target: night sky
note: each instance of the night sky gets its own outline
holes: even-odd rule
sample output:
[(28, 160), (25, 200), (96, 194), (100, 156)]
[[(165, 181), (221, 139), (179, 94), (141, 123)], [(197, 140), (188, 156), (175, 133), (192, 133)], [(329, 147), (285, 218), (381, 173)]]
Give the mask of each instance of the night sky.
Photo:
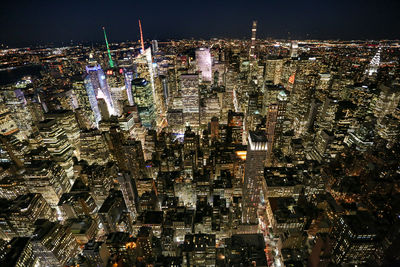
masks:
[(333, 0), (315, 1), (269, 0), (259, 1), (245, 0), (241, 1), (227, 0), (222, 1), (214, 0), (192, 1), (126, 0), (122, 1), (114, 0), (102, 1), (72, 0), (68, 1), (58, 0), (49, 1), (41, 0), (2, 0), (0, 11), (0, 43), (11, 45), (23, 45), (41, 42), (102, 41), (102, 25), (106, 27), (109, 41), (137, 40), (139, 36), (137, 19), (141, 18), (145, 39), (163, 39), (228, 37), (239, 38), (250, 38), (252, 19), (258, 20), (257, 38), (287, 38), (290, 31), (290, 39), (314, 38), (319, 39), (398, 39), (400, 30), (400, 0)]

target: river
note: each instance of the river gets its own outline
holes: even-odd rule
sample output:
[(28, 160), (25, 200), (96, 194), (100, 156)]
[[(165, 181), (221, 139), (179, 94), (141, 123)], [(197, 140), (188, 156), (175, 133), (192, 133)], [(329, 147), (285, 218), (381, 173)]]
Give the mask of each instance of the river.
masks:
[(32, 76), (41, 77), (40, 71), (44, 68), (40, 65), (26, 65), (28, 66), (24, 66), (16, 67), (12, 69), (0, 69), (0, 85), (4, 85), (17, 82), (19, 80), (23, 77), (26, 76)]

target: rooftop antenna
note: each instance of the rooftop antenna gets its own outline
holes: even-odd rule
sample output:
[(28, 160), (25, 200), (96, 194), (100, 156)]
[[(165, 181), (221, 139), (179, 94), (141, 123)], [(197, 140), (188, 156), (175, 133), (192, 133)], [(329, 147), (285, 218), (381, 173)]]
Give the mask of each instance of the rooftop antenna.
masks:
[(114, 63), (111, 56), (111, 52), (110, 51), (108, 42), (106, 34), (105, 27), (103, 27), (104, 35), (105, 40), (108, 54), (109, 60), (109, 64), (111, 68), (114, 68)]
[(141, 41), (142, 52), (143, 54), (145, 50), (144, 47), (143, 36), (142, 31), (141, 22), (139, 18), (139, 27), (140, 31)]

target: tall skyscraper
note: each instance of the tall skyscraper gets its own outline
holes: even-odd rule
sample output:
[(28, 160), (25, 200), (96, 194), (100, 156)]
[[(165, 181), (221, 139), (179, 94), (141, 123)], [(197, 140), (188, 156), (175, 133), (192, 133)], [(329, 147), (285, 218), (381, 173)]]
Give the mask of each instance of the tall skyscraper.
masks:
[(77, 255), (78, 251), (78, 244), (76, 240), (71, 232), (70, 228), (61, 224), (57, 222), (52, 222), (45, 220), (38, 220), (36, 223), (37, 227), (31, 241), (32, 242), (33, 250), (34, 254), (38, 257), (42, 266), (62, 266), (66, 264), (68, 260)]
[(261, 131), (249, 131), (245, 170), (245, 173), (243, 187), (242, 223), (257, 224), (257, 212), (259, 204), (263, 201), (262, 192), (262, 182), (264, 178), (264, 167), (268, 149), (267, 145), (268, 141), (265, 132)]
[(114, 115), (119, 116), (122, 114), (123, 108), (127, 99), (128, 94), (128, 90), (126, 90), (126, 75), (124, 75), (124, 71), (121, 67), (118, 71), (110, 69), (106, 72), (107, 76), (107, 80), (109, 87), (111, 97), (114, 107)]
[(155, 126), (156, 113), (155, 109), (155, 105), (152, 88), (150, 83), (146, 79), (142, 78), (137, 78), (132, 81), (132, 90), (133, 94), (134, 102), (138, 107), (139, 115), (143, 125), (148, 128)]
[(331, 244), (332, 242), (332, 262), (338, 265), (343, 265), (347, 263), (356, 264), (361, 264), (369, 262), (373, 262), (373, 258), (379, 244), (379, 240), (377, 223), (373, 217), (365, 211), (360, 211), (353, 215), (344, 215), (337, 219), (333, 226)]
[(268, 150), (268, 155), (267, 162), (270, 163), (271, 159), (272, 152), (272, 148), (274, 144), (275, 136), (275, 130), (278, 118), (279, 109), (279, 105), (276, 103), (274, 103), (269, 105), (267, 114), (266, 129), (267, 137), (268, 141), (268, 145), (271, 149)]
[(381, 47), (379, 47), (376, 53), (372, 59), (366, 71), (367, 72), (369, 76), (373, 76), (371, 75), (376, 74), (380, 65)]
[(137, 214), (138, 200), (138, 195), (135, 181), (134, 180), (129, 172), (123, 172), (122, 174), (118, 176), (118, 181), (120, 185), (120, 189), (123, 195), (127, 208), (130, 213), (132, 218), (136, 218)]
[(375, 104), (374, 110), (374, 115), (380, 120), (386, 115), (391, 114), (393, 113), (400, 102), (400, 85), (398, 84), (394, 84), (387, 86), (383, 84), (379, 86), (380, 92)]
[(159, 52), (158, 51), (158, 41), (156, 40), (152, 40), (152, 49), (153, 53)]
[[(89, 81), (89, 77), (86, 77), (82, 82), (80, 77), (76, 77), (76, 80), (73, 81), (73, 90), (77, 96), (79, 108), (75, 110), (79, 126), (81, 129), (89, 128), (97, 123), (101, 119), (100, 117), (96, 118), (96, 113), (94, 112), (95, 108), (98, 112), (97, 102), (95, 96), (94, 91)], [(92, 103), (96, 105), (92, 106)], [(100, 115), (99, 111), (97, 114)], [(91, 93), (89, 96), (89, 92)]]
[(183, 99), (183, 110), (184, 122), (193, 126), (199, 126), (199, 100), (200, 102), (199, 95), (199, 79), (198, 75), (184, 74), (186, 75), (181, 75), (181, 88)]
[[(95, 90), (92, 82), (89, 76), (86, 76), (84, 80), (86, 91), (87, 95), (93, 115), (94, 124), (97, 126), (101, 119), (101, 115), (97, 99), (96, 94), (96, 90)], [(90, 113), (86, 112), (85, 113), (87, 113), (84, 115), (88, 115)]]
[(68, 177), (72, 179), (73, 175), (73, 160), (72, 162), (73, 151), (70, 144), (67, 136), (62, 128), (57, 123), (56, 119), (47, 119), (39, 123), (38, 127), (44, 143), (50, 153), (55, 161), (64, 169)]
[[(157, 107), (158, 109), (157, 103), (159, 103), (159, 100), (156, 93), (154, 79), (155, 71), (154, 69), (152, 56), (151, 49), (152, 48), (148, 47), (142, 53), (137, 55), (134, 59), (134, 64), (135, 64), (138, 77), (143, 78), (148, 82), (151, 89), (154, 108), (156, 113)], [(136, 101), (135, 103), (136, 99), (134, 96), (134, 103), (137, 104)], [(132, 81), (132, 87), (133, 85), (134, 81), (133, 83)], [(134, 90), (134, 88), (131, 89)]]
[(132, 84), (131, 84), (134, 78), (134, 75), (132, 70), (124, 69), (125, 85), (127, 95), (129, 104), (131, 106), (135, 105), (134, 104), (132, 93)]
[(212, 67), (211, 69), (212, 63), (210, 51), (208, 48), (200, 48), (196, 50), (195, 54), (196, 58), (196, 62), (198, 70), (201, 71), (201, 77), (203, 81), (206, 81), (211, 82), (212, 78)]
[(59, 201), (62, 194), (69, 191), (71, 187), (71, 185), (65, 173), (64, 169), (57, 164), (51, 161), (38, 161), (33, 164), (30, 164), (23, 176), (25, 183), (26, 187), (28, 188), (30, 193), (37, 193), (41, 194), (45, 199), (52, 207), (56, 207)]
[(249, 56), (250, 54), (250, 60), (255, 59), (255, 49), (256, 35), (257, 25), (257, 21), (253, 21), (252, 26), (251, 44), (250, 51)]
[(55, 119), (60, 128), (64, 131), (67, 137), (68, 141), (71, 145), (75, 155), (78, 156), (79, 154), (79, 137), (80, 131), (74, 112), (70, 110), (61, 110), (57, 111), (53, 111), (45, 114), (46, 118), (51, 119)]
[(115, 115), (114, 107), (105, 74), (100, 65), (93, 66), (86, 66), (87, 77), (85, 79), (85, 84), (89, 98), (92, 108), (95, 114), (97, 124), (99, 120), (99, 114), (101, 112), (96, 109), (97, 101), (98, 98), (102, 98), (105, 100), (110, 115)]
[(292, 41), (291, 43), (290, 50), (290, 57), (293, 58), (297, 58), (298, 56), (298, 43), (296, 41)]

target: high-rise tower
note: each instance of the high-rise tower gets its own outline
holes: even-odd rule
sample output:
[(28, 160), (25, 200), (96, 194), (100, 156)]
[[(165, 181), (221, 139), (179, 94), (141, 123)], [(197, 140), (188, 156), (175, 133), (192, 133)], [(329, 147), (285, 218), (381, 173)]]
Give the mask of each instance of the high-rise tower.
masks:
[(292, 41), (290, 45), (290, 54), (291, 58), (297, 58), (298, 56), (298, 42), (296, 41)]
[(198, 70), (201, 71), (201, 77), (203, 81), (207, 81), (211, 82), (212, 76), (212, 61), (210, 51), (208, 48), (200, 48), (196, 50), (195, 54), (196, 58), (196, 62)]
[(103, 27), (104, 36), (106, 44), (108, 54), (109, 60), (110, 69), (111, 68), (115, 67), (114, 66), (113, 59), (112, 61), (111, 53), (110, 51), (108, 42), (106, 34), (105, 27)]
[(183, 106), (183, 111), (184, 121), (191, 126), (198, 127), (199, 125), (199, 116), (200, 112), (199, 105), (200, 101), (199, 94), (199, 79), (198, 75), (188, 74), (184, 74), (180, 76), (180, 86), (182, 91), (183, 99), (182, 98)]
[(245, 173), (243, 187), (243, 203), (242, 220), (244, 223), (257, 224), (257, 213), (259, 204), (263, 201), (262, 192), (262, 185), (264, 177), (264, 168), (267, 155), (268, 141), (265, 132), (261, 131), (250, 131), (249, 134), (245, 169)]
[(255, 45), (256, 35), (257, 25), (257, 21), (253, 21), (252, 28), (251, 44), (250, 53), (250, 59), (254, 59), (255, 57)]
[(366, 72), (367, 72), (369, 76), (371, 76), (376, 73), (377, 73), (380, 63), (381, 47), (379, 47), (375, 55), (372, 59)]
[(154, 96), (151, 84), (146, 79), (142, 78), (137, 78), (132, 81), (133, 102), (137, 105), (141, 121), (144, 127), (151, 128), (155, 126), (156, 114), (156, 109), (155, 105)]
[(73, 151), (66, 135), (64, 131), (60, 126), (55, 119), (46, 119), (38, 124), (39, 131), (41, 136), (42, 136), (44, 145), (46, 146), (49, 152), (52, 156), (54, 161), (58, 163), (65, 171), (72, 185), (74, 181), (73, 179), (73, 162), (72, 158), (73, 154)]
[(107, 105), (108, 111), (110, 115), (115, 115), (114, 107), (106, 77), (100, 65), (95, 65), (93, 66), (86, 66), (87, 75), (85, 79), (85, 85), (93, 111), (95, 114), (96, 119), (95, 120), (97, 124), (100, 118), (98, 107), (97, 99), (102, 98), (104, 99)]

